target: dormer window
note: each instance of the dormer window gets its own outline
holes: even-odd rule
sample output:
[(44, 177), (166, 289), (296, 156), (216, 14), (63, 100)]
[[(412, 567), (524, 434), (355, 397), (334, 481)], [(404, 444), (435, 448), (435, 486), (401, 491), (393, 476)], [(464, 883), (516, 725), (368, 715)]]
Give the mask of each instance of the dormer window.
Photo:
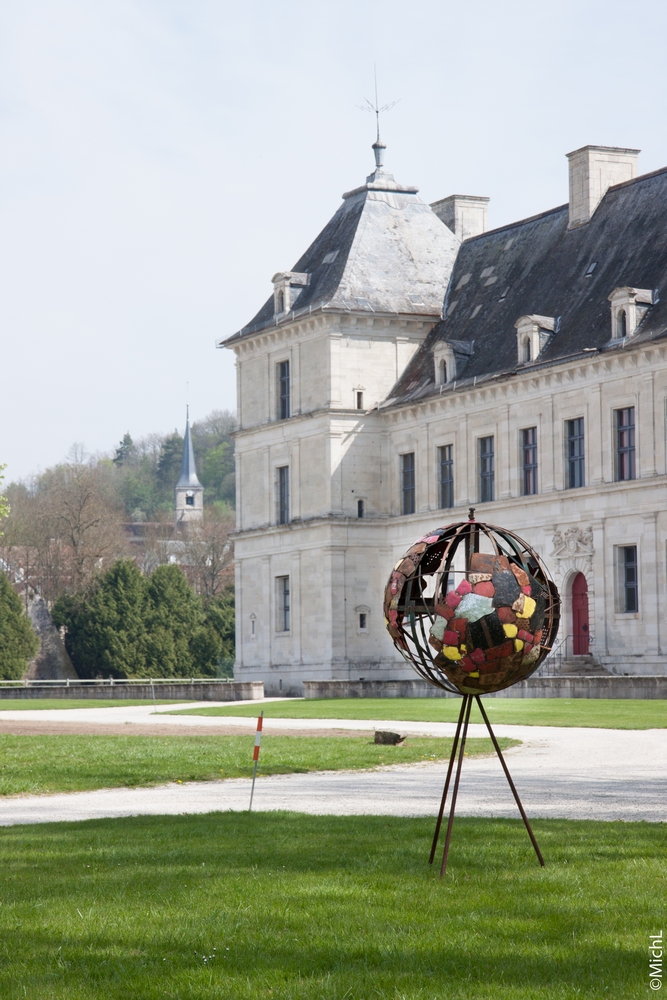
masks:
[(653, 303), (653, 291), (625, 286), (614, 289), (608, 298), (611, 304), (612, 341), (620, 341), (633, 336)]
[(304, 288), (308, 284), (309, 278), (308, 273), (286, 272), (279, 272), (274, 275), (272, 280), (274, 288), (274, 313), (276, 317), (282, 317), (294, 309), (296, 303)]
[(616, 339), (624, 339), (627, 335), (627, 317), (625, 309), (620, 309), (617, 314), (616, 321)]
[(434, 352), (434, 376), (436, 385), (441, 386), (453, 381), (456, 377), (456, 362), (454, 352), (452, 345), (441, 341), (435, 345)]
[(517, 332), (517, 356), (519, 364), (526, 364), (537, 360), (552, 335), (555, 328), (555, 318), (537, 315), (527, 315), (519, 318), (515, 324)]

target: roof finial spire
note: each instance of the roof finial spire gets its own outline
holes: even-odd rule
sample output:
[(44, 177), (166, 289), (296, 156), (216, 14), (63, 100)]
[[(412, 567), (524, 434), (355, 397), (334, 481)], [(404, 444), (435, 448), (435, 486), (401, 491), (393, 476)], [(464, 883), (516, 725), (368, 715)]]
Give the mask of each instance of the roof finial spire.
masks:
[(374, 65), (375, 99), (374, 103), (365, 97), (366, 106), (357, 106), (362, 110), (372, 112), (376, 115), (376, 140), (372, 146), (375, 158), (376, 170), (381, 170), (383, 166), (383, 153), (386, 148), (386, 144), (382, 142), (380, 135), (379, 122), (379, 116), (381, 112), (385, 112), (391, 110), (399, 101), (392, 102), (380, 107), (378, 100), (377, 78), (376, 65)]

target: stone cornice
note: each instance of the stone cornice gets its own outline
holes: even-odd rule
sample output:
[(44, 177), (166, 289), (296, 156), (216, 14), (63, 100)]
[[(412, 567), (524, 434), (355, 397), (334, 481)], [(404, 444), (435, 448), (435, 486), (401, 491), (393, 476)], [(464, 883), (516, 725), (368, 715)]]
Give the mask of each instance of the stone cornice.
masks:
[(232, 343), (221, 343), (217, 346), (226, 346), (234, 351), (237, 358), (295, 340), (329, 326), (331, 335), (352, 335), (372, 337), (374, 333), (386, 336), (388, 331), (391, 335), (423, 338), (426, 334), (441, 317), (434, 315), (430, 316), (400, 315), (393, 313), (361, 313), (320, 310), (258, 331)]
[(667, 344), (638, 344), (633, 349), (627, 348), (621, 352), (599, 354), (589, 358), (568, 359), (538, 371), (504, 373), (493, 380), (486, 379), (475, 384), (454, 385), (445, 393), (431, 395), (422, 399), (393, 404), (380, 411), (387, 416), (392, 424), (405, 423), (427, 411), (434, 415), (450, 412), (475, 410), (482, 405), (492, 405), (507, 401), (523, 399), (529, 396), (540, 396), (546, 393), (591, 385), (592, 381), (607, 381), (630, 371), (640, 372), (655, 371), (655, 363), (667, 360)]

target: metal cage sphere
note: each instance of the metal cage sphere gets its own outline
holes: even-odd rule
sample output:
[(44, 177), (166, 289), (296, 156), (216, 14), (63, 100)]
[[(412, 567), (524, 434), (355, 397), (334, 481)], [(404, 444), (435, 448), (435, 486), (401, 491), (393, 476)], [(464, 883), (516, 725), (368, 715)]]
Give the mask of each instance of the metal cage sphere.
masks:
[(499, 691), (532, 675), (552, 649), (557, 634), (560, 616), (560, 596), (543, 562), (529, 545), (510, 530), (474, 520), (472, 509), (470, 520), (438, 528), (418, 540), (395, 566), (385, 590), (384, 612), (387, 628), (397, 649), (425, 680), (450, 692), (474, 695)]

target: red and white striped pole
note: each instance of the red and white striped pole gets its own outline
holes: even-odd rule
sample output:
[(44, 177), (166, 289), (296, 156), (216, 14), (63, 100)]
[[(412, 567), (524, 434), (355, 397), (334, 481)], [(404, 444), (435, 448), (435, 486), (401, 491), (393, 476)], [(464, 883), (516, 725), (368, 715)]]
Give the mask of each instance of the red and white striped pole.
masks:
[(253, 771), (253, 776), (250, 800), (249, 810), (251, 812), (254, 793), (255, 784), (257, 772), (260, 749), (263, 720), (263, 711), (262, 711), (257, 721), (257, 725), (253, 755), (254, 766)]

